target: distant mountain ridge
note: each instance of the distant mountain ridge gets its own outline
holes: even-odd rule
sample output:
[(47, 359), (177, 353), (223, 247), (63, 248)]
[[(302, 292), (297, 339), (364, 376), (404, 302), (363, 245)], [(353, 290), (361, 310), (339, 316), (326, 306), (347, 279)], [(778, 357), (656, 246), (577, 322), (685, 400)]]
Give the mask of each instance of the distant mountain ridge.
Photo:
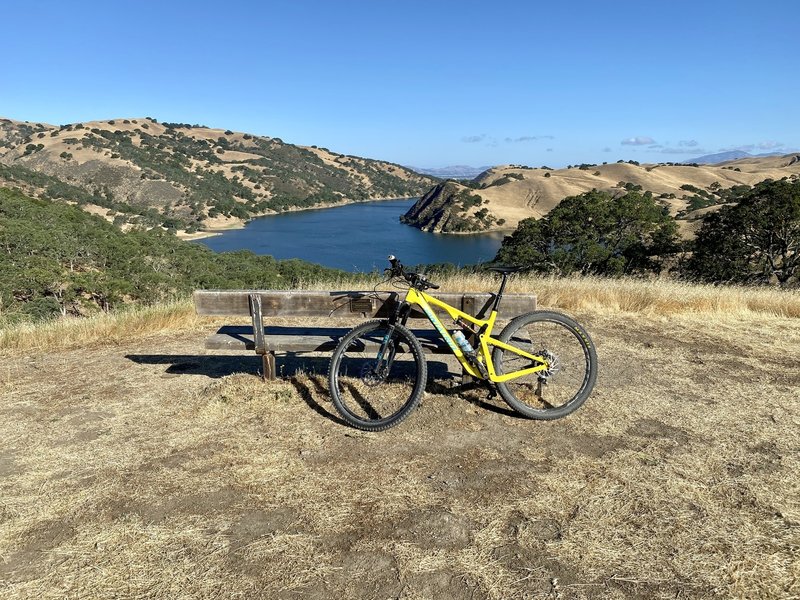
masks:
[(199, 229), (238, 226), (252, 217), (314, 206), (326, 206), (366, 200), (418, 196), (437, 181), (394, 163), (341, 154), (324, 148), (296, 146), (275, 138), (181, 123), (161, 123), (151, 118), (100, 120), (59, 126), (0, 119), (0, 185), (11, 185), (30, 195), (68, 200), (125, 228), (134, 225), (192, 231)]
[(461, 165), (456, 165), (437, 168), (424, 168), (408, 167), (414, 171), (443, 179), (473, 179), (485, 171), (491, 168), (490, 166), (476, 167)]
[(751, 158), (777, 156), (782, 156), (786, 152), (772, 152), (756, 154), (752, 154), (745, 151), (736, 150), (705, 155), (683, 161), (688, 164), (694, 163), (701, 164), (717, 164), (745, 158)]

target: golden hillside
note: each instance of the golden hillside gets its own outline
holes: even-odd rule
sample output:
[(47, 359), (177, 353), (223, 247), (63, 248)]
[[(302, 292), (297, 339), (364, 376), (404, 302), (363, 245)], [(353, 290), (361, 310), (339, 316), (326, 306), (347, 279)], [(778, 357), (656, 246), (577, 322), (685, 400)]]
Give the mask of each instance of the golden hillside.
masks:
[[(477, 225), (476, 230), (494, 230), (513, 229), (521, 219), (532, 217), (539, 218), (545, 215), (564, 198), (596, 189), (623, 194), (624, 183), (642, 187), (642, 191), (650, 191), (676, 216), (687, 209), (689, 199), (695, 192), (681, 188), (687, 185), (705, 191), (743, 185), (751, 186), (766, 179), (800, 176), (800, 155), (790, 154), (780, 157), (747, 158), (716, 165), (688, 166), (684, 165), (612, 163), (553, 170), (508, 165), (492, 168), (481, 175), (469, 186), (451, 181), (435, 186), (409, 212), (407, 222), (428, 231), (458, 231), (452, 226), (453, 220), (464, 219)], [(683, 215), (681, 227), (684, 235), (690, 235), (694, 228), (693, 218), (699, 216), (690, 212)], [(477, 196), (481, 201), (465, 201), (466, 196)], [(482, 219), (475, 214), (482, 210), (488, 211)]]
[(255, 216), (313, 206), (317, 207), (364, 200), (415, 196), (431, 186), (436, 180), (391, 163), (344, 155), (323, 148), (296, 146), (275, 138), (181, 123), (160, 123), (150, 118), (85, 122), (60, 126), (0, 119), (0, 183), (23, 189), (28, 195), (44, 195), (72, 202), (121, 225), (134, 224), (192, 230), (236, 226)]

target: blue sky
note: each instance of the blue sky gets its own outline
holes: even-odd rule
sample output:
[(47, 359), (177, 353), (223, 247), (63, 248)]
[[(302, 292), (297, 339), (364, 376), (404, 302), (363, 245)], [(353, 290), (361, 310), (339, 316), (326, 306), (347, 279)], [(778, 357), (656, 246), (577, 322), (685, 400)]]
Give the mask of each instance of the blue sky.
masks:
[(277, 137), (292, 142), (421, 167), (515, 163), (550, 166), (619, 160), (676, 161), (736, 147), (753, 153), (800, 148), (800, 79), (798, 73), (800, 2), (794, 1), (554, 2), (321, 1), (133, 2), (50, 2), (17, 0), (2, 3), (4, 27), (0, 37), (0, 116), (59, 124), (97, 119), (150, 116), (162, 121), (190, 122)]

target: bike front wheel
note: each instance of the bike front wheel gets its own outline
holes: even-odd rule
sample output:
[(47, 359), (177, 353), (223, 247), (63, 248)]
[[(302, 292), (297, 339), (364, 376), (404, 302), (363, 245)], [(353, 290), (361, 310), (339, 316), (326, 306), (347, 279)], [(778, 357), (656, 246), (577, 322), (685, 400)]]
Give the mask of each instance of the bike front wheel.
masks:
[[(549, 420), (569, 415), (583, 404), (593, 389), (597, 377), (598, 363), (593, 342), (584, 328), (571, 318), (558, 312), (546, 311), (537, 311), (522, 315), (514, 319), (503, 330), (497, 339), (526, 352), (546, 359), (548, 369), (497, 384), (497, 388), (502, 398), (516, 411), (529, 418)], [(502, 374), (522, 370), (537, 364), (508, 350), (496, 347), (492, 356), (496, 372)]]
[(405, 327), (399, 324), (392, 326), (386, 321), (369, 321), (353, 329), (342, 338), (334, 352), (329, 367), (329, 386), (334, 405), (344, 420), (356, 428), (368, 431), (383, 431), (403, 421), (418, 404), (424, 392), (427, 378), (427, 366), (423, 350), (417, 338)]

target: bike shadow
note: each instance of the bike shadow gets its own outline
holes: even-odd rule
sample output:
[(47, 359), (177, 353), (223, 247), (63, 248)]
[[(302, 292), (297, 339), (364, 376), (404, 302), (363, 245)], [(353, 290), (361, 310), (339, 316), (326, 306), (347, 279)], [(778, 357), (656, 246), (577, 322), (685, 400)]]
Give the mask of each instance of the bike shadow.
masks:
[[(262, 359), (257, 355), (128, 354), (124, 357), (137, 364), (162, 365), (166, 376), (203, 376), (216, 379), (236, 374), (262, 375)], [(280, 356), (277, 371), (278, 378), (291, 384), (308, 406), (318, 414), (338, 424), (347, 425), (339, 416), (319, 403), (316, 398), (328, 398), (327, 375), (330, 356), (311, 356), (307, 353), (287, 353)], [(428, 381), (426, 392), (451, 397), (456, 396), (479, 408), (502, 415), (519, 418), (518, 414), (493, 402), (488, 389), (480, 382), (454, 383), (460, 376), (446, 361), (430, 360), (428, 364)], [(320, 376), (324, 376), (324, 385), (320, 380)]]
[[(327, 373), (328, 362), (326, 362), (323, 370), (310, 370), (306, 368), (296, 371), (288, 377), (288, 381), (307, 405), (317, 414), (337, 424), (349, 427), (349, 424), (340, 417), (331, 404), (330, 409), (317, 400), (324, 397), (328, 402), (330, 397), (328, 388)], [(444, 378), (454, 375), (446, 363), (438, 361), (428, 361), (428, 367), (429, 383), (426, 389), (430, 389), (430, 382), (435, 378)]]
[(320, 382), (318, 377), (302, 377), (304, 378), (292, 377), (289, 382), (306, 404), (317, 414), (339, 425), (350, 426), (333, 410), (329, 410), (320, 403), (316, 398), (327, 397), (329, 393), (327, 386)]
[(525, 418), (515, 411), (501, 404), (497, 393), (484, 382), (476, 380), (471, 382), (453, 385), (430, 379), (426, 390), (431, 393), (452, 397), (457, 397), (476, 407), (497, 414), (518, 419)]

